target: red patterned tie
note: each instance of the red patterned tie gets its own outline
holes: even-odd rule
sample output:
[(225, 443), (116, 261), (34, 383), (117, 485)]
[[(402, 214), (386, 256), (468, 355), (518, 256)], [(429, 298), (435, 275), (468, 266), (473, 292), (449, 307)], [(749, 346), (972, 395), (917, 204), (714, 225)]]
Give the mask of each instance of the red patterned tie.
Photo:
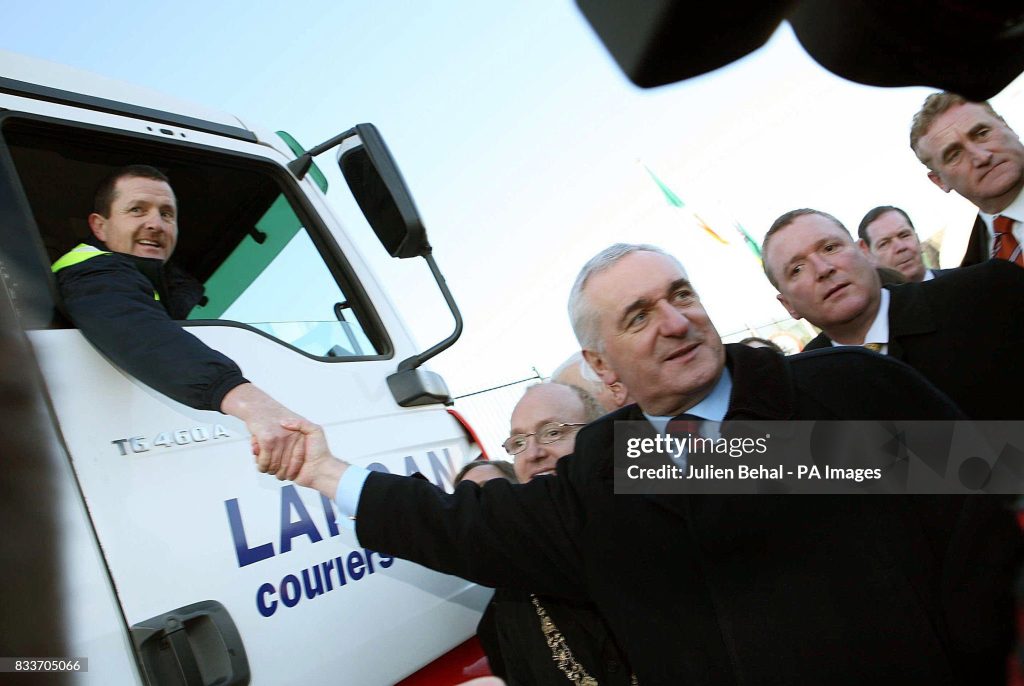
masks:
[[(688, 414), (682, 414), (672, 419), (666, 426), (666, 433), (679, 440), (687, 441), (692, 437), (700, 437), (704, 420), (700, 417)], [(690, 447), (684, 443), (684, 447), (680, 451), (672, 460), (679, 468), (684, 468), (688, 462)]]
[(996, 217), (993, 224), (994, 240), (992, 254), (993, 258), (1008, 260), (1024, 268), (1024, 256), (1020, 245), (1012, 233), (1013, 219), (1002, 215)]
[(666, 433), (673, 436), (682, 437), (693, 435), (694, 436), (701, 436), (701, 426), (704, 420), (698, 416), (687, 414), (682, 414), (672, 419), (666, 426)]

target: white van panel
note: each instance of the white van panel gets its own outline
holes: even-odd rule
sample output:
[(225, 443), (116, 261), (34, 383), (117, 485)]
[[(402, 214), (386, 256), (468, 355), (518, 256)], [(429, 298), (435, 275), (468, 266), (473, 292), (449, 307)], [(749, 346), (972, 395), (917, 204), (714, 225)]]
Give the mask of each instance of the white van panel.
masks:
[[(73, 329), (30, 332), (79, 481), (129, 626), (197, 601), (216, 600), (226, 607), (239, 629), (256, 683), (338, 683), (392, 683), (471, 636), (490, 591), (363, 549), (341, 525), (336, 509), (317, 494), (255, 471), (244, 425), (234, 418), (181, 406), (115, 369)], [(192, 326), (189, 331), (236, 359), (256, 383), (297, 411), (325, 425), (334, 453), (358, 463), (402, 474), (417, 470), (444, 487), (470, 454), (460, 426), (440, 407), (406, 409), (397, 407), (386, 388), (384, 368), (394, 361), (333, 363), (308, 358), (254, 332), (231, 326)]]
[(88, 658), (88, 671), (75, 673), (73, 680), (75, 684), (106, 686), (110, 684), (142, 684), (117, 600), (112, 590), (103, 559), (79, 491), (70, 468), (65, 465), (51, 482), (58, 488), (54, 493), (40, 494), (40, 501), (57, 508), (59, 515), (59, 541), (54, 542), (62, 568), (69, 571), (60, 576), (65, 640), (69, 655), (52, 657)]

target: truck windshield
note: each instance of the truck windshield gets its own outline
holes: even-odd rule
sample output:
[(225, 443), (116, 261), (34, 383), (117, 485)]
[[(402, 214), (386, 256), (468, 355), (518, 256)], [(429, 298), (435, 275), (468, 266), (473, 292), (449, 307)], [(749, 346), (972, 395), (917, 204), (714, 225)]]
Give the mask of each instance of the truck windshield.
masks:
[(352, 313), (346, 297), (322, 262), (322, 258), (285, 198), (281, 196), (254, 226), (256, 230), (243, 238), (239, 245), (205, 282), (206, 301), (192, 310), (188, 319), (226, 319), (243, 322), (309, 353), (330, 357), (373, 354), (374, 349), (359, 322)]

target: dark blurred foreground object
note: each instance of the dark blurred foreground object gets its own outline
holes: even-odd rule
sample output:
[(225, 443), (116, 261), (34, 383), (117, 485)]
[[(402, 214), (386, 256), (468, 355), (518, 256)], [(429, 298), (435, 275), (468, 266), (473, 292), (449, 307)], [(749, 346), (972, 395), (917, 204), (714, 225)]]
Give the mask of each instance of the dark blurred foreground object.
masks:
[(817, 62), (837, 75), (863, 84), (888, 87), (923, 85), (956, 92), (974, 101), (986, 100), (999, 92), (1024, 70), (1024, 4), (1017, 0), (799, 0), (720, 0), (716, 2), (694, 3), (671, 0), (576, 0), (582, 12), (626, 75), (639, 87), (655, 87), (700, 75), (735, 61), (763, 45), (785, 19), (791, 23), (802, 45)]
[[(36, 363), (7, 295), (0, 295), (0, 454), (4, 462), (0, 478), (0, 561), (0, 645), (3, 657), (41, 658), (70, 656), (66, 634), (67, 620), (62, 610), (63, 583), (60, 574), (60, 550), (67, 523), (62, 521), (56, 500), (59, 479), (73, 480), (67, 462), (62, 462), (56, 437), (38, 379)], [(0, 673), (2, 684), (72, 684), (74, 673)], [(14, 279), (10, 263), (0, 254), (0, 287), (6, 287)]]

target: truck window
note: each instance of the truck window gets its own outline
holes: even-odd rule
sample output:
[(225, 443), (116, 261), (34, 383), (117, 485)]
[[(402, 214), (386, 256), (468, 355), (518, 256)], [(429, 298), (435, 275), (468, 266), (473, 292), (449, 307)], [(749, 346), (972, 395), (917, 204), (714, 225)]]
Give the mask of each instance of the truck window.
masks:
[(52, 261), (91, 235), (87, 222), (96, 185), (110, 171), (125, 164), (142, 163), (156, 167), (169, 176), (178, 201), (178, 244), (171, 261), (204, 284), (205, 298), (187, 315), (190, 322), (228, 322), (251, 328), (309, 355), (329, 360), (358, 359), (389, 354), (390, 345), (368, 298), (320, 220), (303, 202), (301, 191), (282, 167), (253, 156), (206, 148), (180, 141), (166, 142), (105, 130), (21, 116), (0, 118), (3, 151), (11, 160), (23, 196), (47, 254), (39, 262)]
[(205, 282), (206, 301), (193, 309), (188, 319), (225, 319), (246, 323), (301, 350), (320, 356), (364, 356), (376, 352), (351, 308), (347, 298), (324, 264), (322, 258), (285, 197), (281, 195), (254, 225), (254, 231), (247, 235)]

